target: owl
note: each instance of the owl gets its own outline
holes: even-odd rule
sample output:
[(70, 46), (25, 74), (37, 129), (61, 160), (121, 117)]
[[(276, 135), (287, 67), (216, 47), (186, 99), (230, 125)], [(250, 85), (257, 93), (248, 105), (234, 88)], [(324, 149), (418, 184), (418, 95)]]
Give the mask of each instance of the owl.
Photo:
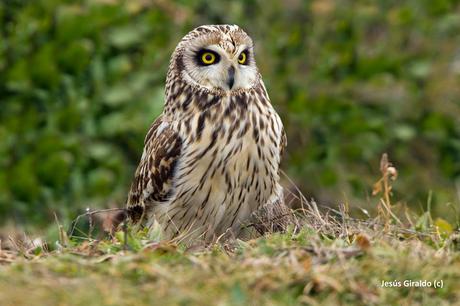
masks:
[(251, 215), (263, 206), (275, 205), (283, 201), (283, 190), (279, 182), (281, 157), (286, 144), (286, 138), (282, 122), (272, 105), (257, 67), (251, 38), (238, 25), (206, 25), (195, 28), (180, 41), (172, 55), (166, 80), (164, 110), (151, 126), (145, 138), (144, 148), (127, 200), (128, 215), (133, 223), (149, 227), (159, 223), (164, 239), (172, 239), (179, 236), (189, 241), (198, 240), (210, 241), (228, 235), (238, 236), (242, 225)]

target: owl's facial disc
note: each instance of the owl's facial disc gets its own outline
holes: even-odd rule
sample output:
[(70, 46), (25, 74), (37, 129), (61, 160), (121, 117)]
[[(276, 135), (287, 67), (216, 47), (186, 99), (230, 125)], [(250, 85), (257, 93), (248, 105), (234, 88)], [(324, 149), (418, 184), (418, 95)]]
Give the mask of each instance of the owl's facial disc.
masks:
[(218, 90), (231, 91), (241, 89), (248, 89), (254, 86), (257, 79), (257, 70), (250, 46), (242, 45), (236, 46), (231, 50), (224, 49), (220, 44), (213, 44), (203, 46), (191, 51), (188, 57), (193, 60), (186, 62), (185, 66), (186, 70), (185, 77), (188, 81), (211, 90), (220, 89)]

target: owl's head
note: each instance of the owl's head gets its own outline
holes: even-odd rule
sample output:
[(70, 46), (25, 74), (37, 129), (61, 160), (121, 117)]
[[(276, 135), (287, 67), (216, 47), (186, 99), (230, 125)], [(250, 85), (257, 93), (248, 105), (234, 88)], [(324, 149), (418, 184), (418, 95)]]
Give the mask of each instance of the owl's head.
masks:
[(171, 60), (170, 71), (167, 78), (179, 78), (184, 82), (194, 87), (202, 88), (216, 92), (226, 92), (252, 88), (258, 82), (259, 76), (254, 57), (253, 47), (253, 43), (251, 39), (241, 28), (236, 25), (208, 25), (198, 27), (187, 34), (181, 41), (176, 48)]

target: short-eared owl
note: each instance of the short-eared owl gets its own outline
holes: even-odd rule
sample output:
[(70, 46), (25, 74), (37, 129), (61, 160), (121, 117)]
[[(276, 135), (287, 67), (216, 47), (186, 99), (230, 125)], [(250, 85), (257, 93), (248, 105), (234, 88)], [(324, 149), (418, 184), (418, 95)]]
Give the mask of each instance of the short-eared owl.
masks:
[(198, 27), (186, 35), (177, 46), (172, 56), (166, 81), (164, 111), (153, 123), (145, 138), (144, 149), (128, 198), (128, 215), (134, 223), (141, 222), (149, 227), (155, 219), (160, 224), (165, 238), (170, 239), (182, 234), (189, 239), (201, 239), (209, 241), (228, 232), (238, 235), (242, 223), (254, 212), (263, 206), (282, 201), (282, 188), (279, 183), (279, 166), (282, 152), (286, 144), (286, 138), (281, 120), (271, 104), (263, 82), (256, 65), (252, 39), (237, 25), (207, 25)]

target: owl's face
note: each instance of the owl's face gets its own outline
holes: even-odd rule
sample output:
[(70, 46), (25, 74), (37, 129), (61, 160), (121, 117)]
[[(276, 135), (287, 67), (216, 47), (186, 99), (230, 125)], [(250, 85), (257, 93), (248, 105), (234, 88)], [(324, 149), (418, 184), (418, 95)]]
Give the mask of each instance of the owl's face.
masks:
[(252, 40), (242, 29), (235, 25), (213, 25), (209, 26), (202, 26), (197, 28), (186, 35), (176, 48), (174, 59), (176, 56), (176, 65), (181, 75), (182, 80), (190, 84), (214, 91), (224, 91), (226, 92), (252, 88), (258, 80), (259, 76), (254, 58), (253, 45)]

